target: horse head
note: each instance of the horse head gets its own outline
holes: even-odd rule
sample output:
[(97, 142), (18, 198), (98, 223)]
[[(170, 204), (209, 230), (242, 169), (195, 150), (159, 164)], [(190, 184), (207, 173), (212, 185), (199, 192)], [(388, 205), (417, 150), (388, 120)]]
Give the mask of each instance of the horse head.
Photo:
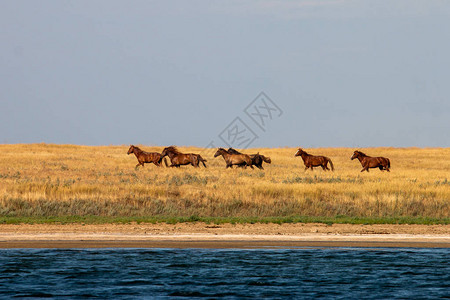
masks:
[(127, 153), (128, 155), (132, 153), (134, 153), (135, 146), (134, 145), (130, 145), (130, 147)]
[(162, 158), (170, 154), (171, 153), (176, 154), (180, 154), (180, 153), (176, 147), (174, 146), (171, 146), (164, 148), (161, 154), (161, 156)]
[(359, 157), (366, 156), (365, 154), (357, 150), (355, 152), (354, 150), (353, 156), (352, 154), (351, 160), (355, 160), (354, 159)]
[(302, 148), (298, 148), (298, 150), (294, 156), (297, 157), (295, 156), (300, 156), (305, 153), (306, 153)]
[(217, 152), (214, 154), (214, 157), (217, 157), (223, 154), (224, 153), (229, 153), (223, 148), (218, 148)]

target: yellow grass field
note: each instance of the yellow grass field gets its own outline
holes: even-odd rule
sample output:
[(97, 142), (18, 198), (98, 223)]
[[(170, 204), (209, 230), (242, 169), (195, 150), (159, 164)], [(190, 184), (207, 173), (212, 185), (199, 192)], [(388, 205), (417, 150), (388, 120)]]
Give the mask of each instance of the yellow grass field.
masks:
[[(36, 144), (19, 144), (15, 145), (0, 145), (0, 217), (34, 217), (91, 215), (102, 216), (177, 216), (230, 217), (340, 216), (357, 217), (420, 217), (445, 219), (450, 217), (450, 148), (372, 148), (358, 149), (371, 156), (385, 156), (391, 159), (391, 173), (375, 169), (362, 173), (359, 161), (349, 159), (355, 149), (345, 148), (323, 148), (305, 149), (309, 154), (329, 156), (335, 165), (335, 172), (325, 172), (319, 169), (305, 171), (301, 157), (294, 157), (296, 148), (277, 148), (247, 149), (241, 151), (248, 154), (259, 152), (272, 158), (272, 165), (264, 164), (265, 170), (236, 168), (226, 169), (222, 157), (213, 158), (214, 150), (191, 147), (179, 147), (179, 151), (199, 153), (207, 160), (207, 170), (203, 167), (195, 169), (191, 166), (176, 168), (157, 167), (150, 163), (136, 169), (137, 160), (133, 154), (127, 155), (128, 146), (91, 146)], [(161, 152), (163, 147), (140, 146), (145, 151)]]

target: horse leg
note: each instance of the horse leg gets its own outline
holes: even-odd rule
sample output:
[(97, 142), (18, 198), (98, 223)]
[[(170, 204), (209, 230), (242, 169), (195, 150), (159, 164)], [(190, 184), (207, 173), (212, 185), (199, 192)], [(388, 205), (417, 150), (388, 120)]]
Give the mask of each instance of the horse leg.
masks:
[(305, 171), (310, 167), (306, 166), (304, 170)]
[(143, 167), (144, 167), (144, 162), (140, 160), (138, 160), (138, 165), (137, 163), (136, 168), (140, 165)]

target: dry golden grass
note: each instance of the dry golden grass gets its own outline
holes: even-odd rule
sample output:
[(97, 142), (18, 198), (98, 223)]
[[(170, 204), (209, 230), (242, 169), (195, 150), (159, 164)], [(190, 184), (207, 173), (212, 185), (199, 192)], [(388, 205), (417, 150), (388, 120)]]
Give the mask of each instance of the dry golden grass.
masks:
[[(159, 168), (150, 163), (135, 171), (137, 161), (133, 154), (127, 155), (128, 146), (103, 146), (99, 147), (68, 145), (30, 144), (19, 145), (0, 145), (0, 216), (53, 216), (76, 215), (125, 216), (208, 216), (213, 217), (326, 216), (385, 217), (413, 217), (448, 218), (450, 214), (450, 148), (372, 148), (360, 149), (369, 155), (390, 157), (391, 163), (391, 173), (383, 172), (377, 169), (362, 173), (359, 161), (350, 159), (354, 149), (340, 148), (304, 149), (312, 154), (329, 156), (337, 169), (333, 172), (325, 172), (319, 169), (305, 171), (301, 157), (294, 158), (295, 148), (274, 148), (242, 150), (249, 154), (259, 152), (272, 158), (272, 165), (264, 164), (266, 170), (236, 169), (226, 169), (222, 157), (213, 158), (214, 151), (191, 147), (178, 147), (183, 152), (203, 152), (202, 156), (207, 159), (208, 169), (186, 166), (179, 168)], [(160, 152), (163, 147), (142, 146), (142, 150)]]

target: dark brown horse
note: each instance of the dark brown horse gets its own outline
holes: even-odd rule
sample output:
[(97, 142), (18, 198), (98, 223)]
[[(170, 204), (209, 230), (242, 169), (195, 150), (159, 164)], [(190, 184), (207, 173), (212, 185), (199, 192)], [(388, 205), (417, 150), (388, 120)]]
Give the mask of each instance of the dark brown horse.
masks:
[(351, 160), (357, 158), (360, 162), (363, 168), (361, 172), (365, 171), (369, 172), (369, 168), (379, 168), (381, 171), (386, 170), (390, 173), (389, 167), (390, 169), (390, 161), (388, 158), (382, 157), (372, 157), (368, 156), (362, 152), (360, 151), (354, 151), (354, 153), (351, 158)]
[(329, 170), (330, 170), (327, 165), (329, 161), (331, 168), (331, 170), (334, 171), (334, 167), (332, 162), (330, 158), (323, 156), (317, 156), (311, 155), (304, 151), (303, 149), (299, 148), (295, 155), (296, 156), (301, 156), (304, 162), (305, 168), (305, 172), (310, 167), (312, 171), (314, 166), (315, 167), (321, 166), (324, 171)]
[[(252, 161), (252, 165), (256, 166), (258, 168), (263, 170), (264, 169), (262, 165), (264, 161), (265, 162), (270, 164), (272, 162), (271, 161), (270, 157), (267, 157), (263, 155), (259, 154), (259, 151), (257, 154), (253, 154), (249, 155)], [(227, 151), (228, 153), (233, 154), (242, 154), (242, 153), (232, 148), (229, 148)], [(246, 165), (246, 163), (245, 162), (238, 165), (236, 166), (241, 167), (247, 166)]]
[[(129, 154), (134, 153), (138, 161), (138, 163), (135, 168), (137, 168), (140, 164), (143, 168), (144, 167), (144, 163), (153, 163), (157, 166), (160, 167), (162, 158), (161, 159), (161, 154), (156, 152), (146, 152), (142, 150), (138, 147), (133, 145), (130, 145), (130, 147), (127, 153), (129, 156)], [(164, 160), (166, 167), (168, 166), (167, 161), (165, 158)]]
[(252, 161), (249, 155), (243, 154), (234, 154), (228, 153), (228, 151), (223, 148), (218, 148), (217, 152), (215, 153), (214, 157), (218, 157), (220, 154), (223, 157), (226, 163), (226, 168), (230, 167), (231, 169), (233, 165), (237, 165), (244, 164), (244, 169), (248, 166), (250, 166), (253, 170)]
[(199, 164), (201, 161), (206, 168), (206, 163), (205, 165), (206, 160), (202, 158), (200, 154), (188, 153), (182, 153), (174, 146), (169, 146), (171, 147), (166, 147), (161, 154), (161, 156), (160, 160), (166, 156), (168, 156), (171, 161), (171, 163), (170, 167), (179, 167), (182, 165), (186, 165), (190, 164), (195, 167), (199, 167)]

